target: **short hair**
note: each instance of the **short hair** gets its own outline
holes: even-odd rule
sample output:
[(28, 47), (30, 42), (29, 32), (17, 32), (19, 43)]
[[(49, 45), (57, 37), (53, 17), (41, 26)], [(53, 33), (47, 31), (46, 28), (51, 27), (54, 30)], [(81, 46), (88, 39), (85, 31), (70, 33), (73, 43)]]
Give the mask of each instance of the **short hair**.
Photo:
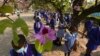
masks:
[(13, 41), (11, 42), (12, 46), (15, 50), (19, 49), (26, 44), (27, 41), (26, 40), (24, 35), (20, 34), (18, 34), (19, 40), (18, 41), (18, 45), (17, 47)]
[(72, 26), (68, 29), (72, 32), (78, 31), (77, 30), (76, 26)]
[(89, 20), (85, 22), (85, 28), (86, 30), (90, 30), (94, 24), (93, 21), (94, 20)]

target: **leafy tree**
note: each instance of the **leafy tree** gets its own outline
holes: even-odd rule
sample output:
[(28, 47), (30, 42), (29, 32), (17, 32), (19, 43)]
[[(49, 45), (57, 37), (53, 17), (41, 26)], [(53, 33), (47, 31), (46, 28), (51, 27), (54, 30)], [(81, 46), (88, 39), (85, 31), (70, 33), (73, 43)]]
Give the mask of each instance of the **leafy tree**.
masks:
[[(73, 9), (75, 5), (76, 7), (77, 3), (80, 7), (81, 9), (82, 10), (78, 11), (74, 9), (73, 10), (73, 20), (72, 25), (78, 26), (79, 23), (83, 20), (88, 18), (88, 14), (89, 15), (96, 12), (100, 12), (100, 4), (96, 5), (92, 5), (92, 6), (86, 9), (82, 8), (81, 8), (83, 4), (84, 0), (75, 0), (73, 3)], [(80, 2), (79, 3), (79, 1), (80, 1)], [(80, 13), (80, 14), (79, 15), (79, 13)]]
[[(72, 1), (71, 4), (70, 4), (69, 0), (42, 0), (40, 1), (40, 0), (34, 0), (34, 2), (33, 3), (36, 4), (36, 6), (39, 6), (40, 4), (46, 5), (46, 4), (51, 4), (55, 8), (56, 11), (58, 11), (60, 13), (61, 16), (60, 17), (60, 21), (63, 22), (63, 13), (64, 13), (63, 11), (66, 11), (70, 7), (70, 8), (72, 8), (73, 15), (72, 15), (72, 26), (78, 27), (79, 24), (81, 21), (88, 18), (88, 15), (90, 15), (91, 13), (100, 12), (100, 3), (97, 3), (97, 0), (95, 1), (95, 5), (93, 5), (91, 7), (88, 8), (84, 8), (83, 5), (85, 0), (71, 0)], [(72, 4), (72, 7), (70, 7), (70, 5)], [(77, 7), (76, 9), (75, 7)], [(68, 7), (69, 6), (69, 7)], [(79, 9), (79, 10), (78, 10)]]
[[(8, 27), (10, 27), (12, 30), (13, 36), (13, 40), (16, 46), (17, 44), (18, 46), (18, 39), (19, 41), (17, 34), (18, 36), (17, 32), (17, 29), (20, 28), (25, 36), (28, 36), (29, 31), (28, 27), (26, 23), (22, 18), (18, 17), (19, 18), (15, 20), (15, 21), (10, 18), (7, 16), (6, 15), (7, 19), (0, 20), (0, 34), (3, 34), (4, 30)], [(7, 3), (8, 0), (4, 0), (4, 2), (2, 6), (0, 8), (0, 13), (4, 13), (2, 14), (8, 13), (12, 13), (14, 8), (8, 4)]]
[[(13, 39), (14, 44), (17, 45), (18, 45), (18, 40), (19, 40), (18, 36), (17, 29), (21, 29), (21, 30), (25, 36), (28, 36), (29, 31), (28, 26), (25, 21), (21, 18), (20, 17), (19, 15), (18, 18), (16, 20), (12, 20), (12, 19), (8, 17), (10, 16), (5, 16), (8, 18), (6, 19), (0, 20), (0, 34), (3, 34), (5, 29), (9, 27), (10, 28), (12, 29)], [(41, 53), (45, 51), (46, 50), (51, 50), (52, 46), (52, 42), (53, 41), (49, 40), (43, 45), (42, 46), (40, 42), (36, 40), (35, 42), (35, 46), (37, 50)], [(9, 4), (4, 1), (3, 5), (0, 7), (0, 13), (5, 13), (3, 14), (8, 13), (12, 13), (15, 8), (15, 7), (10, 6)], [(9, 0), (5, 0), (7, 1)], [(14, 2), (14, 0), (12, 1)], [(16, 4), (14, 4), (14, 5), (15, 5)]]
[(18, 33), (17, 35), (17, 29), (20, 28), (25, 36), (28, 36), (29, 30), (27, 25), (24, 20), (23, 20), (20, 18), (16, 19), (15, 21), (13, 21), (10, 19), (5, 19), (0, 21), (0, 34), (3, 34), (4, 30), (8, 27), (10, 27), (12, 30), (13, 36), (13, 40), (16, 46), (17, 44), (18, 46), (17, 40), (18, 42), (18, 35), (17, 37)]
[[(35, 6), (40, 6), (41, 5), (42, 7), (45, 8), (45, 5), (48, 5), (49, 4), (50, 6), (46, 6), (46, 7), (50, 7), (51, 6), (52, 8), (54, 8), (55, 11), (59, 12), (61, 16), (60, 16), (60, 21), (63, 22), (63, 12), (67, 11), (67, 8), (69, 8), (70, 6), (69, 0), (34, 0), (34, 1), (32, 0), (33, 1), (33, 3)], [(44, 7), (43, 6), (44, 6)]]

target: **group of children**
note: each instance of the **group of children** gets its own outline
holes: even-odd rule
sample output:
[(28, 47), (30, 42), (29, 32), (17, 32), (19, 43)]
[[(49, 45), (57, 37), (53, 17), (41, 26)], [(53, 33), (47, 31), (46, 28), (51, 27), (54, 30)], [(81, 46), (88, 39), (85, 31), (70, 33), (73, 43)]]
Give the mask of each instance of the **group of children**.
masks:
[[(61, 42), (63, 37), (65, 39), (65, 43), (64, 45), (66, 46), (67, 54), (65, 51), (65, 56), (67, 55), (70, 56), (70, 54), (72, 50), (75, 46), (75, 42), (77, 41), (78, 31), (78, 29), (74, 26), (72, 26), (67, 29), (66, 30), (66, 26), (65, 23), (61, 23), (59, 20), (60, 18), (59, 19), (59, 14), (58, 12), (54, 13), (49, 13), (51, 12), (40, 10), (42, 11), (36, 11), (34, 15), (36, 16), (34, 16), (34, 20), (35, 22), (33, 28), (34, 26), (34, 31), (36, 34), (39, 33), (42, 27), (45, 26), (49, 25), (50, 28), (56, 31), (56, 40), (53, 41), (53, 44), (59, 46), (61, 46)], [(99, 26), (95, 26), (93, 25), (94, 23), (90, 20), (85, 23), (85, 28), (87, 32), (88, 42), (86, 46), (87, 48), (85, 56), (92, 56), (90, 55), (92, 51), (96, 49), (99, 44), (100, 46), (100, 37), (99, 39), (100, 35), (100, 28)], [(19, 37), (18, 46), (14, 45), (13, 40), (12, 43), (13, 49), (10, 51), (11, 55), (12, 56), (41, 56), (43, 55), (38, 52), (37, 51), (34, 46), (35, 45), (32, 45), (28, 44), (24, 36), (22, 35), (18, 35)], [(69, 15), (65, 15), (64, 18), (65, 19), (64, 22), (68, 23), (66, 24), (71, 24), (71, 16)], [(46, 23), (46, 25), (44, 25), (44, 23), (40, 20), (45, 19)], [(58, 25), (57, 29), (55, 26), (57, 25)], [(58, 20), (59, 22), (58, 24), (57, 24)]]
[[(55, 33), (56, 37), (56, 40), (53, 41), (53, 44), (59, 46), (63, 45), (61, 44), (62, 40), (63, 37), (65, 40), (65, 45), (67, 48), (68, 54), (68, 56), (70, 56), (71, 50), (72, 50), (74, 45), (77, 38), (77, 34), (78, 35), (76, 27), (69, 27), (69, 29), (66, 29), (66, 24), (64, 23), (70, 24), (71, 22), (71, 16), (67, 14), (64, 16), (64, 21), (62, 24), (59, 20), (60, 18), (59, 17), (59, 13), (54, 13), (46, 12), (46, 13), (48, 17), (45, 17), (44, 14), (46, 14), (42, 12), (42, 13), (40, 12), (42, 11), (38, 12), (38, 16), (37, 17), (40, 21), (36, 21), (35, 19), (34, 28), (36, 34), (38, 30), (38, 28), (38, 27), (36, 25), (40, 26), (41, 25), (41, 26), (45, 24), (42, 22), (41, 21), (44, 17), (44, 19), (48, 18), (48, 20), (44, 20), (48, 22), (47, 23), (45, 26), (47, 26), (47, 25), (52, 29), (56, 31), (56, 35)], [(54, 27), (58, 24), (55, 22), (59, 21), (58, 26), (59, 27)], [(67, 53), (65, 53), (65, 56), (67, 55)], [(42, 27), (39, 28), (40, 30)], [(41, 16), (39, 15), (41, 14)], [(57, 17), (57, 15), (58, 15), (58, 16)], [(35, 15), (35, 17), (36, 17), (36, 16)], [(39, 18), (40, 17), (42, 18)], [(39, 23), (40, 23), (40, 24), (39, 25)], [(41, 24), (41, 23), (42, 23), (43, 24)]]
[[(67, 48), (68, 52), (68, 56), (70, 56), (70, 53), (73, 48), (74, 46), (75, 48), (75, 42), (77, 41), (78, 29), (77, 31), (76, 27), (72, 26), (67, 28), (70, 28), (68, 29), (65, 28), (65, 23), (61, 23), (59, 22), (58, 26), (57, 30), (58, 29), (56, 32), (56, 37), (57, 37), (55, 41), (54, 40), (54, 45), (61, 46), (62, 37), (64, 37), (65, 41), (65, 44)], [(95, 22), (94, 24), (92, 20), (89, 20), (85, 22), (85, 29), (87, 32), (87, 34), (88, 42), (86, 46), (87, 48), (85, 56), (91, 56), (91, 52), (97, 48), (100, 44), (100, 26), (95, 26)], [(54, 21), (55, 22), (57, 22), (59, 19), (59, 13), (53, 13), (53, 18), (51, 15), (52, 18), (50, 22), (51, 23), (49, 23), (51, 28), (56, 30), (55, 27)], [(67, 14), (65, 14), (64, 18), (64, 22), (68, 23), (67, 24), (67, 25), (70, 24), (71, 24), (71, 16)], [(65, 55), (66, 56), (66, 52)]]

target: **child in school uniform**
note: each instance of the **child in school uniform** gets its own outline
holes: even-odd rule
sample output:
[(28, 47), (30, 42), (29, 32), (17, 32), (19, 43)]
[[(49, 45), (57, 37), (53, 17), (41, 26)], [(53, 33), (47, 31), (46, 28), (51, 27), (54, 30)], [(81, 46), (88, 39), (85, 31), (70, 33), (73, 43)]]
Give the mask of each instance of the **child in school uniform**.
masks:
[(49, 25), (49, 16), (48, 18), (49, 14), (48, 11), (46, 11), (42, 14), (46, 22), (46, 25)]
[(71, 15), (70, 14), (66, 14), (64, 17), (65, 22), (68, 28), (69, 26), (70, 28), (71, 22)]
[(51, 15), (50, 25), (51, 29), (55, 29), (55, 16), (53, 15)]
[(42, 24), (41, 20), (37, 17), (37, 19), (34, 24), (34, 32), (37, 33), (41, 30)]
[(59, 13), (57, 12), (55, 12), (55, 23), (58, 27), (59, 23)]
[(42, 56), (40, 53), (39, 54), (35, 48), (34, 44), (28, 44), (26, 40), (24, 35), (20, 34), (17, 36), (19, 37), (18, 46), (14, 44), (13, 40), (12, 43), (11, 41), (13, 49), (10, 50), (10, 56)]
[[(70, 27), (70, 29), (66, 31), (65, 36), (65, 48), (66, 46), (65, 56), (66, 56), (68, 52), (68, 56), (70, 56), (70, 54), (72, 50), (75, 46), (75, 44), (77, 37), (78, 33), (77, 33), (75, 28), (74, 27)], [(69, 30), (70, 30), (70, 31), (69, 32)]]
[(64, 25), (62, 24), (61, 23), (58, 27), (58, 29), (56, 33), (56, 37), (57, 37), (55, 41), (54, 42), (55, 45), (60, 46), (61, 46), (62, 37), (64, 37), (65, 29), (64, 30)]
[(86, 50), (85, 56), (91, 56), (92, 51), (97, 49), (97, 48), (100, 44), (100, 27), (98, 26), (94, 26), (94, 25), (93, 21), (90, 20), (85, 23), (85, 28), (87, 32), (88, 43), (86, 45), (87, 49)]

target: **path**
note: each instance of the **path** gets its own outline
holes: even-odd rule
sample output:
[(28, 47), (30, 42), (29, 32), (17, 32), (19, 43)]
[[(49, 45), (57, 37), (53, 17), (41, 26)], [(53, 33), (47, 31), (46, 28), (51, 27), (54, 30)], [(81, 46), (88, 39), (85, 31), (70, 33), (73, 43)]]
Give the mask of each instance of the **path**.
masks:
[[(8, 28), (5, 30), (4, 34), (2, 34), (0, 35), (0, 56), (9, 56), (9, 51), (11, 49), (11, 43), (10, 43), (12, 38), (12, 32), (10, 28)], [(61, 47), (54, 47), (52, 51), (47, 52), (43, 53), (43, 56), (64, 56), (63, 48), (64, 49), (62, 45)], [(21, 15), (22, 18), (26, 21), (27, 24), (28, 24), (31, 33), (33, 28), (32, 26), (33, 26), (33, 19), (32, 18), (33, 18), (33, 14), (32, 13), (23, 13)], [(87, 40), (85, 37), (84, 39), (79, 38), (79, 42), (81, 44), (81, 46), (80, 45), (77, 52), (72, 52), (71, 56), (80, 56), (80, 52), (82, 52), (83, 51), (84, 52), (84, 49), (86, 49), (85, 46)], [(94, 51), (94, 52), (97, 52), (94, 56), (100, 56), (100, 52)], [(12, 19), (14, 19), (18, 17), (16, 15), (10, 16)], [(31, 40), (30, 36), (31, 34), (30, 33), (27, 39), (30, 40), (29, 43)], [(0, 17), (0, 20), (5, 19), (5, 17)], [(100, 50), (100, 48), (98, 48), (98, 51)], [(83, 28), (83, 27), (82, 27)], [(80, 36), (79, 36), (80, 37)], [(82, 47), (81, 46), (82, 46)], [(84, 54), (84, 53), (83, 54)]]

